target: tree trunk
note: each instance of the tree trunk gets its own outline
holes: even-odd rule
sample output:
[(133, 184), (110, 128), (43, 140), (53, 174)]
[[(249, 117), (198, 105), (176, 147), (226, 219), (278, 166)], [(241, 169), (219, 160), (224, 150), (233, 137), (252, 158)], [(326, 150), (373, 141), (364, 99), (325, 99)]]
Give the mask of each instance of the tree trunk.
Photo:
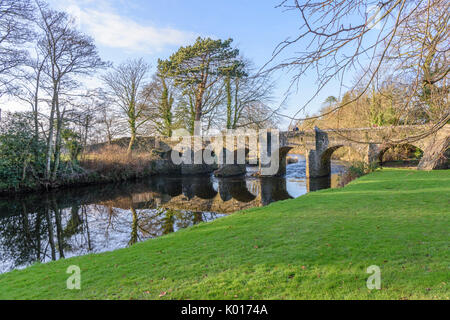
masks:
[(131, 135), (129, 145), (127, 151), (127, 156), (131, 158), (132, 156), (132, 149), (134, 145), (136, 138), (136, 130), (137, 132), (136, 125), (136, 119), (137, 121), (136, 112), (136, 107), (134, 102), (131, 102), (129, 107), (128, 114), (128, 120), (130, 128), (130, 131)]
[(87, 146), (88, 133), (90, 125), (90, 120), (88, 116), (86, 120), (85, 119), (84, 130), (84, 135), (83, 140), (82, 147), (84, 150)]
[(203, 97), (205, 90), (203, 84), (199, 84), (198, 89), (198, 90), (195, 101), (195, 121), (200, 121), (202, 117), (202, 107)]
[(105, 118), (106, 131), (108, 143), (110, 146), (112, 143), (112, 139), (111, 126), (107, 119), (106, 120), (106, 115)]
[(56, 105), (56, 94), (57, 96), (56, 90), (54, 90), (52, 99), (52, 103), (49, 122), (49, 132), (47, 141), (46, 160), (46, 164), (45, 177), (47, 181), (50, 180), (51, 170), (51, 163), (53, 152), (53, 145), (54, 123), (54, 117)]
[(35, 149), (34, 152), (36, 164), (39, 160), (39, 153), (37, 148), (39, 140), (39, 130), (38, 111), (39, 95), (40, 81), (40, 77), (44, 63), (42, 63), (39, 68), (36, 75), (36, 85), (34, 95), (33, 118), (34, 116), (34, 140), (35, 144), (34, 147)]
[(55, 139), (55, 155), (54, 157), (55, 161), (52, 176), (52, 180), (55, 181), (57, 177), (59, 168), (61, 152), (61, 139), (62, 121), (62, 117), (60, 112), (58, 102), (56, 107), (57, 113), (57, 123)]
[(173, 136), (172, 135), (172, 114), (171, 110), (173, 102), (173, 98), (170, 94), (169, 96), (169, 91), (166, 83), (164, 78), (161, 78), (163, 89), (161, 100), (161, 109), (163, 110), (160, 110), (163, 115), (163, 121), (164, 125), (163, 130), (163, 134), (169, 137)]
[(231, 88), (230, 77), (228, 76), (225, 81), (226, 86), (227, 98), (227, 129), (232, 129), (232, 118), (231, 120), (232, 114), (232, 101)]
[(130, 121), (130, 125), (131, 135), (129, 145), (127, 151), (127, 156), (130, 157), (132, 156), (132, 149), (136, 140), (136, 126), (134, 121)]

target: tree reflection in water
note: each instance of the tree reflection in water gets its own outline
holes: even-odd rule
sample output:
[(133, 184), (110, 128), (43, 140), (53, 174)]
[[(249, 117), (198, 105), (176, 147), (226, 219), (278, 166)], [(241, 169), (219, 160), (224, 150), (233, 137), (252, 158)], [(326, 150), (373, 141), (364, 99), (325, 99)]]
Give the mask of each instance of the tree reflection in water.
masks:
[(157, 237), (203, 222), (210, 221), (242, 209), (266, 205), (272, 202), (292, 198), (287, 191), (286, 182), (290, 183), (289, 190), (297, 189), (295, 196), (306, 192), (306, 183), (302, 180), (293, 180), (282, 178), (232, 178), (218, 179), (207, 176), (203, 177), (157, 177), (138, 182), (79, 188), (42, 194), (37, 194), (13, 198), (0, 199), (0, 273), (27, 266), (36, 262), (42, 262), (91, 253), (103, 252), (125, 247), (147, 239)]

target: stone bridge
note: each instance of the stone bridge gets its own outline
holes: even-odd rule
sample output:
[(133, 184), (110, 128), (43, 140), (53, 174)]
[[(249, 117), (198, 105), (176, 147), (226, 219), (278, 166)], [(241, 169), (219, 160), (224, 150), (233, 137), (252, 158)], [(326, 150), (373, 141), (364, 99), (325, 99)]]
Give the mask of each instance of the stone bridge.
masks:
[(411, 145), (420, 149), (423, 151), (423, 156), (418, 166), (419, 169), (426, 170), (430, 170), (442, 168), (446, 168), (448, 160), (446, 156), (446, 152), (450, 146), (450, 125), (446, 125), (429, 136), (423, 133), (429, 132), (430, 127), (426, 126), (406, 126), (328, 130), (321, 130), (316, 127), (314, 131), (294, 132), (285, 132), (280, 134), (280, 140), (282, 144), (291, 147), (299, 147), (305, 150), (305, 154), (307, 165), (307, 177), (322, 177), (330, 175), (330, 166), (332, 153), (342, 147), (350, 147), (359, 153), (361, 157), (366, 163), (377, 162), (382, 162), (383, 154), (390, 148), (397, 145)]
[[(233, 175), (245, 172), (245, 164), (259, 164), (260, 176), (271, 176), (284, 175), (286, 171), (286, 156), (292, 148), (302, 149), (306, 158), (306, 175), (311, 178), (326, 177), (330, 175), (331, 169), (331, 155), (338, 149), (342, 147), (350, 147), (356, 151), (366, 163), (381, 162), (383, 154), (392, 146), (408, 144), (417, 147), (423, 151), (423, 156), (417, 168), (424, 170), (446, 168), (448, 160), (446, 156), (446, 152), (450, 145), (450, 125), (446, 125), (430, 134), (430, 127), (425, 125), (420, 126), (402, 126), (329, 130), (321, 130), (317, 127), (310, 131), (299, 131), (279, 132), (274, 130), (264, 131), (254, 134), (210, 136), (201, 136), (173, 138), (158, 137), (155, 142), (155, 148), (165, 150), (166, 156), (173, 151), (177, 151), (183, 160), (182, 164), (177, 164), (181, 169), (181, 174), (189, 174), (209, 172), (219, 168), (219, 172), (228, 170), (229, 174), (223, 175)], [(208, 161), (206, 155), (215, 159), (213, 163)]]
[[(210, 172), (216, 169), (236, 168), (230, 173), (238, 173), (245, 170), (245, 164), (259, 164), (261, 176), (271, 176), (282, 175), (286, 173), (286, 156), (292, 148), (302, 149), (306, 158), (306, 175), (311, 178), (326, 177), (330, 175), (331, 159), (333, 152), (342, 147), (349, 147), (355, 150), (366, 163), (381, 162), (384, 153), (393, 146), (406, 144), (414, 146), (423, 151), (423, 156), (417, 168), (424, 170), (432, 170), (446, 167), (448, 160), (446, 156), (446, 152), (450, 146), (450, 125), (446, 125), (430, 134), (430, 126), (405, 126), (327, 130), (321, 130), (317, 127), (310, 131), (299, 131), (279, 132), (274, 130), (264, 131), (257, 134), (210, 136), (185, 137), (177, 139), (158, 137), (155, 143), (155, 148), (164, 149), (167, 154), (175, 150), (179, 152), (180, 158), (189, 159), (180, 165), (182, 174), (188, 174)], [(206, 154), (215, 157), (214, 163), (206, 161)], [(217, 154), (217, 144), (224, 153)], [(270, 167), (277, 170), (266, 170)], [(215, 144), (215, 149), (211, 148)]]

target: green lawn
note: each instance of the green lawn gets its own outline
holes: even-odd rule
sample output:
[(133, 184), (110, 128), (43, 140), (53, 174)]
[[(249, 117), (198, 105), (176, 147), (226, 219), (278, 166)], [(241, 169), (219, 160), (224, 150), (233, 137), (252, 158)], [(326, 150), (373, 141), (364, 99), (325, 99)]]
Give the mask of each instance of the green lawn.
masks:
[[(53, 299), (449, 299), (450, 265), (449, 253), (450, 211), (450, 171), (425, 172), (395, 169), (385, 169), (359, 179), (342, 189), (327, 190), (311, 193), (300, 198), (276, 203), (264, 208), (256, 208), (135, 245), (130, 248), (97, 255), (91, 255), (38, 265), (22, 270), (0, 275), (0, 298)], [(66, 290), (66, 268), (71, 265), (78, 265), (81, 269), (81, 290)], [(381, 269), (382, 290), (369, 291), (366, 286), (367, 268), (377, 264)]]

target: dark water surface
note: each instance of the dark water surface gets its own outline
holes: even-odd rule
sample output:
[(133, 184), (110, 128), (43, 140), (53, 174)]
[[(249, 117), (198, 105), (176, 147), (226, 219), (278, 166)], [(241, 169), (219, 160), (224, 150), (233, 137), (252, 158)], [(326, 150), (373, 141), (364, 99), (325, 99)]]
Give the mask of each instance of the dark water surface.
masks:
[(195, 177), (153, 177), (136, 182), (132, 182), (75, 188), (51, 192), (6, 198), (0, 198), (0, 273), (22, 268), (37, 262), (44, 262), (91, 253), (103, 252), (126, 247), (137, 242), (167, 234), (192, 225), (213, 220), (242, 209), (267, 205), (273, 202), (298, 197), (308, 192), (330, 187), (345, 166), (339, 165), (332, 165), (333, 175), (331, 179), (319, 179), (307, 181), (305, 177), (305, 158), (298, 155), (299, 163), (288, 165), (286, 177), (280, 178), (257, 178), (249, 176), (257, 169), (249, 167), (247, 177), (219, 179), (211, 176)]

